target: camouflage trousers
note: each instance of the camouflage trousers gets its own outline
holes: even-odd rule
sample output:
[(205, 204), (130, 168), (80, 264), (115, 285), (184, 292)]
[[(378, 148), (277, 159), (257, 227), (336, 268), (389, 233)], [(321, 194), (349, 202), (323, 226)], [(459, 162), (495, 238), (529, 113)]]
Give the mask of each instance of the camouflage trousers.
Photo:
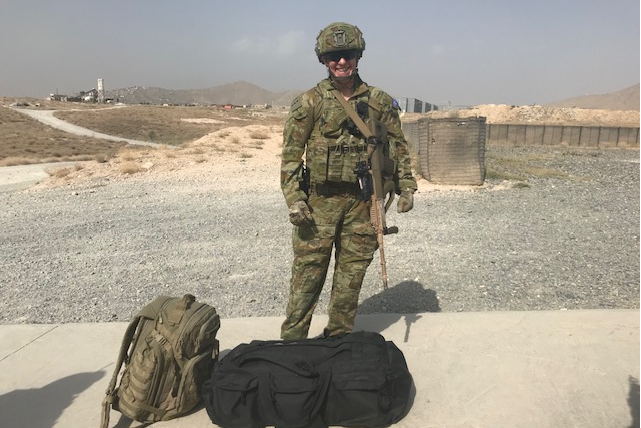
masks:
[(319, 195), (312, 192), (308, 201), (314, 222), (309, 226), (294, 227), (292, 240), (294, 256), (290, 286), (290, 293), (286, 313), (286, 318), (281, 328), (281, 338), (286, 340), (306, 338), (314, 311), (326, 278), (333, 249), (335, 262), (328, 312), (330, 318), (325, 332), (331, 335), (351, 332), (353, 328), (361, 286), (367, 269), (372, 260), (377, 247), (376, 234), (370, 222), (369, 201), (361, 201), (354, 191), (331, 195)]

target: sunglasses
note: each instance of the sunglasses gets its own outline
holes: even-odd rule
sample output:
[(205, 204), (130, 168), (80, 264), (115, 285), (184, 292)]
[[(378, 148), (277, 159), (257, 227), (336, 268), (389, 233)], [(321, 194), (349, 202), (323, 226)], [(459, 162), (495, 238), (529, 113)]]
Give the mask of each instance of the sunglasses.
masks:
[(343, 50), (341, 51), (336, 51), (325, 54), (325, 56), (329, 61), (338, 62), (342, 58), (348, 61), (353, 59), (358, 56), (358, 50)]

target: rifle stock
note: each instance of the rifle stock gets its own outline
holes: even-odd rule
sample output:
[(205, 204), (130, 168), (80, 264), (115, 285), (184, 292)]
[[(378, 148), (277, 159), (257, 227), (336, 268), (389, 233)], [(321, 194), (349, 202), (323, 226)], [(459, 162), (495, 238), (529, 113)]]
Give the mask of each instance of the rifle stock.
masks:
[(373, 136), (368, 139), (368, 155), (373, 188), (371, 199), (370, 216), (370, 220), (376, 232), (381, 266), (381, 272), (384, 290), (388, 288), (388, 280), (384, 250), (383, 235), (397, 233), (398, 227), (387, 227), (386, 222), (385, 215), (394, 199), (394, 190), (393, 186), (386, 186), (384, 174), (386, 158), (383, 153), (383, 144), (380, 138)]

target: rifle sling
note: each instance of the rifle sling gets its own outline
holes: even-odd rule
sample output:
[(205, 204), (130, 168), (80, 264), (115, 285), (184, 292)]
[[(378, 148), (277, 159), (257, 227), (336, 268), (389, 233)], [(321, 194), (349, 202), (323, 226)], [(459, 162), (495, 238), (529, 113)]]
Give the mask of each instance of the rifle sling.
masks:
[[(368, 139), (374, 136), (369, 128), (357, 113), (345, 99), (342, 95), (336, 88), (330, 91), (340, 103), (364, 136)], [(384, 192), (390, 195), (384, 208), (386, 213), (393, 202), (394, 196), (394, 190)], [(369, 154), (369, 148), (368, 151)]]
[(331, 92), (341, 104), (350, 117), (359, 129), (364, 136), (368, 139), (373, 136), (373, 135), (369, 128), (356, 112), (337, 89), (333, 89)]

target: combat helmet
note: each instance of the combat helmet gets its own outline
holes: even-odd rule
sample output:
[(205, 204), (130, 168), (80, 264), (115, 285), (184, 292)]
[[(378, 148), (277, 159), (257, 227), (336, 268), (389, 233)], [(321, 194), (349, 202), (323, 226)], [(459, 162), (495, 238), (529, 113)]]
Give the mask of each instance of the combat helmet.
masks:
[(315, 49), (316, 54), (320, 62), (322, 62), (321, 56), (329, 52), (347, 50), (355, 50), (359, 51), (359, 59), (362, 55), (362, 53), (365, 49), (365, 42), (362, 33), (357, 26), (342, 22), (335, 22), (326, 27), (318, 33)]

